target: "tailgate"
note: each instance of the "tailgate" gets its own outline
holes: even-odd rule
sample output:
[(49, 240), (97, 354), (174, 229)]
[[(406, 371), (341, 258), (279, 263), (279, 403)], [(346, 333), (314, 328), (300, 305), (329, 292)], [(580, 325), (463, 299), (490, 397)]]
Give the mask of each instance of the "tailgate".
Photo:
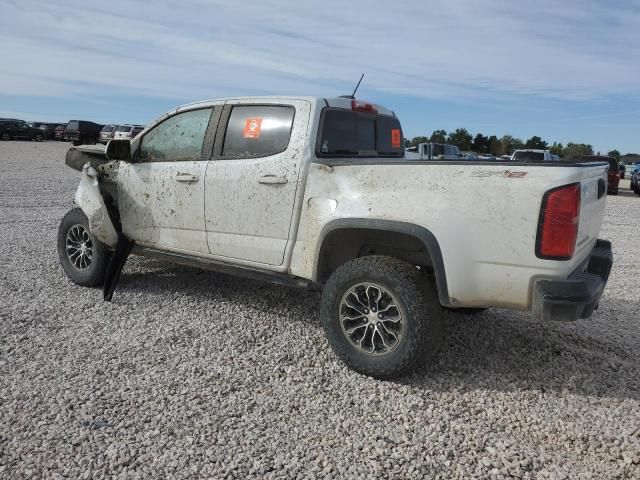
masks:
[(600, 232), (604, 217), (606, 204), (607, 180), (607, 174), (608, 164), (599, 163), (587, 168), (580, 169), (581, 198), (579, 227), (574, 258), (579, 261), (585, 258), (594, 246)]

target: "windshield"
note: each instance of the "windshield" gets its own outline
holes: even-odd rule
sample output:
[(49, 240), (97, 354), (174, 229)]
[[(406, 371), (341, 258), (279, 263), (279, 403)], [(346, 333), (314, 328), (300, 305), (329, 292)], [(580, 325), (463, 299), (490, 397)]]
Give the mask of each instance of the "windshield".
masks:
[(131, 131), (132, 127), (130, 126), (118, 126), (116, 130), (118, 132), (127, 132)]
[(112, 125), (106, 125), (102, 128), (101, 132), (109, 133), (113, 131), (115, 127)]
[(77, 130), (79, 127), (79, 122), (77, 121), (70, 121), (67, 126), (66, 129), (69, 130)]
[(539, 162), (544, 161), (544, 153), (542, 152), (519, 151), (515, 152), (513, 160), (517, 161), (524, 162)]
[(359, 112), (341, 109), (326, 109), (323, 115), (322, 124), (319, 131), (316, 154), (321, 157), (334, 156), (355, 156), (400, 157), (404, 156), (403, 139), (400, 123), (396, 117)]

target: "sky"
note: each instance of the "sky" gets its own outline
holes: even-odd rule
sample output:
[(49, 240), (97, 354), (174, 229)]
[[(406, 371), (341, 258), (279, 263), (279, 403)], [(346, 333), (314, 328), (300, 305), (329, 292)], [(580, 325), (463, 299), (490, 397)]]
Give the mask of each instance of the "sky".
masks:
[(591, 143), (596, 151), (640, 152), (640, 0), (501, 0), (412, 0), (402, 1), (352, 0), (212, 1), (200, 0), (96, 1), (0, 0), (0, 43), (3, 57), (0, 66), (0, 117), (15, 117), (33, 121), (93, 120), (102, 123), (147, 123), (177, 105), (193, 101), (244, 95), (307, 95), (329, 97), (351, 93), (362, 72), (366, 75), (356, 97), (391, 107), (399, 117), (406, 137), (431, 134), (432, 130), (463, 128), (488, 135), (510, 134), (525, 139), (537, 135), (548, 141)]

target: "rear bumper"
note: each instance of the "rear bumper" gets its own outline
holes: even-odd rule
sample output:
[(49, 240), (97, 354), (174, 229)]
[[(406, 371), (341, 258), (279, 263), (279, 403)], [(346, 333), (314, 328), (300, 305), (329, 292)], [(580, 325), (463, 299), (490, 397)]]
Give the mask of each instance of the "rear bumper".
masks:
[(576, 272), (564, 280), (539, 279), (534, 283), (532, 313), (537, 319), (545, 321), (573, 321), (590, 317), (597, 307), (607, 282), (613, 261), (613, 258), (610, 241), (598, 240), (586, 263), (587, 267)]

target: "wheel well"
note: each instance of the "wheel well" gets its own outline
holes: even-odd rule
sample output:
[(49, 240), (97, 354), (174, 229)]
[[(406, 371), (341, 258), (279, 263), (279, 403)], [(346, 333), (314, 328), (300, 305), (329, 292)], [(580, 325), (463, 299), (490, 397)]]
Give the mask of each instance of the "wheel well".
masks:
[(316, 280), (323, 285), (332, 273), (341, 265), (350, 260), (355, 258), (372, 255), (384, 255), (398, 258), (428, 269), (433, 270), (433, 262), (429, 251), (424, 242), (416, 236), (402, 232), (364, 228), (340, 228), (329, 232), (324, 239), (318, 255), (317, 263)]

